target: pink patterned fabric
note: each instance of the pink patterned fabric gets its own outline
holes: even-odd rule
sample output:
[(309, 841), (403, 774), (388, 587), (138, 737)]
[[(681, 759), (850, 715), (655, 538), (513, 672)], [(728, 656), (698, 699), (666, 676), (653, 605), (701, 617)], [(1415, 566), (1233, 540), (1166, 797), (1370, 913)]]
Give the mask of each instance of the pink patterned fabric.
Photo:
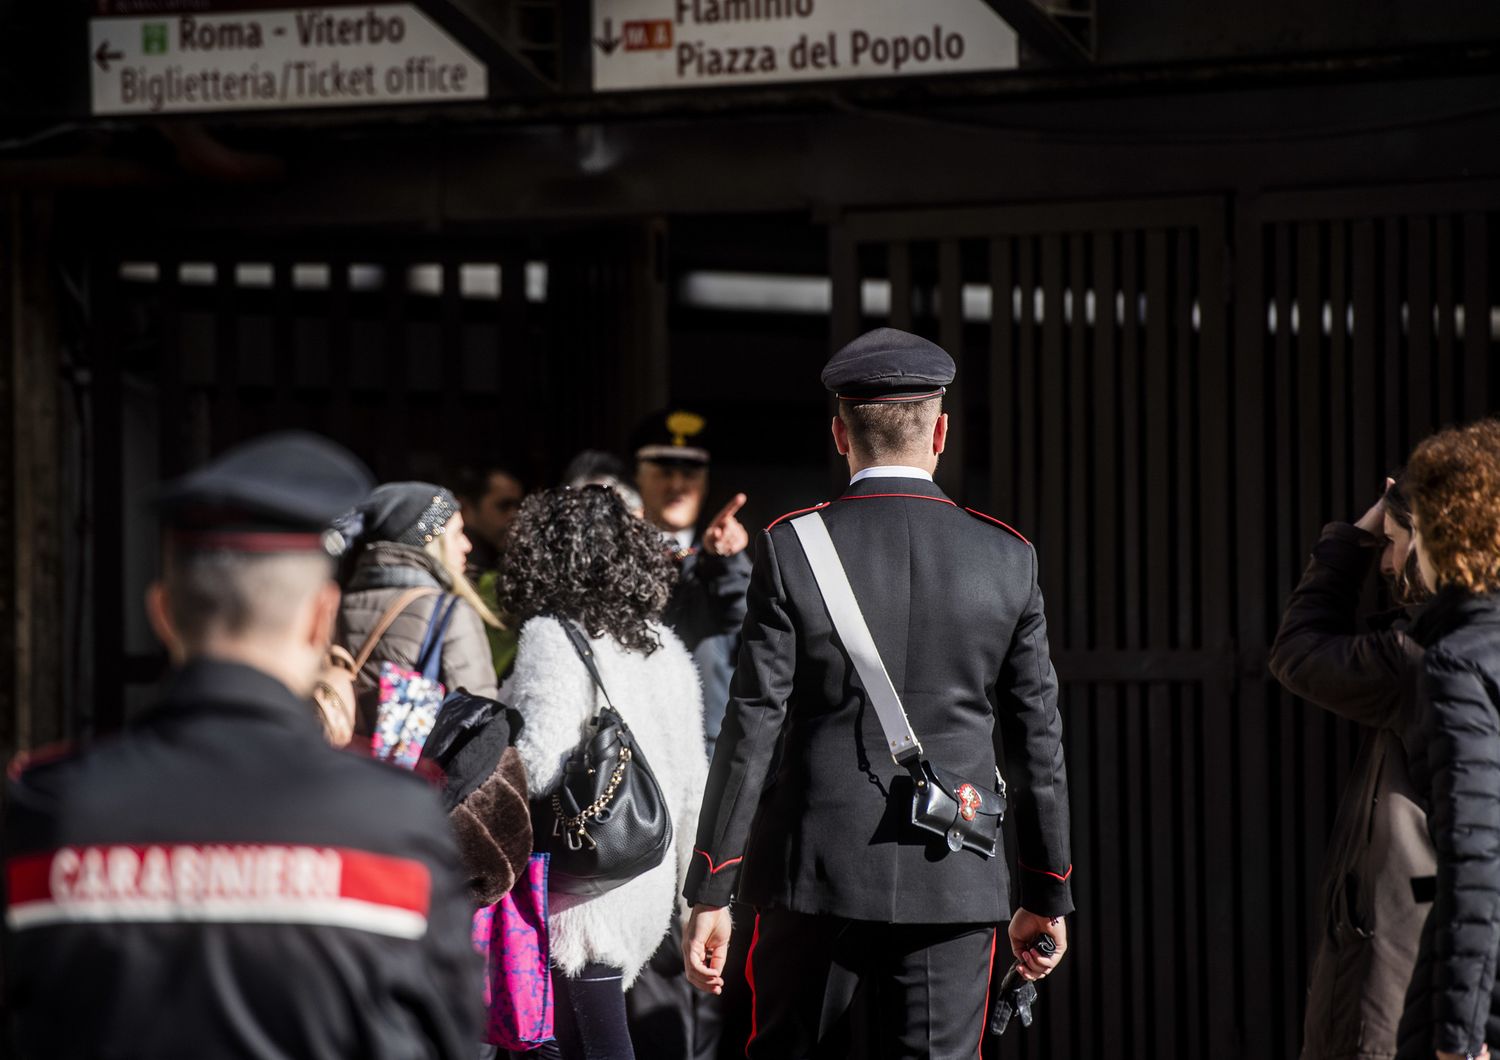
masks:
[(504, 1049), (520, 1051), (532, 1049), (553, 1038), (553, 1007), (547, 915), (547, 854), (532, 853), (525, 871), (511, 891), (495, 904), (481, 908), (474, 915), (472, 929), (473, 946), (486, 958), (484, 992), (488, 1015), (485, 1040)]

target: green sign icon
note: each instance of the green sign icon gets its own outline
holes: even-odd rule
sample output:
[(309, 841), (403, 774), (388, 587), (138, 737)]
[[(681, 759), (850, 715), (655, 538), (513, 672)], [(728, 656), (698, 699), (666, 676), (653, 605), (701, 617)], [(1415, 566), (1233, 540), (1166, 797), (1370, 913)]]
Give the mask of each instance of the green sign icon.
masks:
[(144, 54), (165, 54), (168, 50), (168, 26), (164, 23), (144, 23), (142, 27), (142, 49)]

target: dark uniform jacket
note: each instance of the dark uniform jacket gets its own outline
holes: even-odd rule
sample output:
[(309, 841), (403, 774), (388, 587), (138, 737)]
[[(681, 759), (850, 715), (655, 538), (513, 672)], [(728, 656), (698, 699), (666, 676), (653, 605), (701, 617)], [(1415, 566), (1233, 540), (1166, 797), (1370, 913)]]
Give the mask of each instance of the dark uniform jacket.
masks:
[[(758, 906), (872, 921), (910, 923), (998, 923), (1012, 913), (1005, 859), (948, 850), (941, 840), (909, 825), (910, 781), (889, 755), (881, 727), (832, 624), (793, 527), (780, 520), (759, 536), (738, 668), (712, 769), (685, 893), (690, 901), (719, 907), (736, 895)], [(1056, 681), (1050, 661), (1034, 550), (1005, 526), (958, 507), (926, 479), (869, 478), (821, 511), (881, 656), (928, 758), (943, 769), (992, 788), (1001, 761), (1019, 841), (1020, 905), (1043, 916), (1071, 912), (1068, 810)], [(781, 745), (774, 777), (766, 774)]]
[(1288, 691), (1363, 727), (1367, 734), (1341, 798), (1322, 875), (1318, 948), (1309, 977), (1302, 1060), (1384, 1060), (1394, 1055), (1401, 1008), (1416, 959), (1420, 934), (1429, 906), (1422, 889), (1431, 885), (1435, 862), (1425, 816), (1410, 778), (1409, 758), (1422, 754), (1417, 694), (1423, 650), (1398, 624), (1382, 621), (1365, 630), (1357, 621), (1361, 590), (1380, 553), (1382, 540), (1344, 522), (1326, 525), (1303, 576), (1288, 603), (1270, 658), (1270, 670)]
[(702, 552), (701, 538), (679, 558), (679, 578), (664, 615), (664, 622), (677, 634), (693, 657), (702, 683), (705, 738), (708, 753), (712, 755), (727, 705), (740, 631), (746, 612), (746, 593), (751, 577), (751, 562), (744, 552), (725, 558)]
[(81, 753), (26, 768), (10, 782), (5, 831), (7, 1013), (21, 1056), (56, 1058), (471, 1058), (476, 1050), (481, 1005), (479, 967), (469, 941), (470, 911), (444, 815), (422, 779), (326, 745), (309, 706), (260, 670), (200, 659), (176, 674), (163, 702), (127, 729)]
[(1476, 595), (1451, 587), (1439, 591), (1413, 624), (1412, 635), (1426, 647), (1420, 695), (1424, 713), (1424, 754), (1412, 761), (1413, 780), (1424, 797), (1438, 864), (1435, 890), (1400, 1028), (1398, 1057), (1429, 1059), (1435, 1050), (1479, 1055), (1481, 1044), (1500, 1044), (1500, 984), (1495, 973), (1500, 954), (1500, 753), (1500, 594)]

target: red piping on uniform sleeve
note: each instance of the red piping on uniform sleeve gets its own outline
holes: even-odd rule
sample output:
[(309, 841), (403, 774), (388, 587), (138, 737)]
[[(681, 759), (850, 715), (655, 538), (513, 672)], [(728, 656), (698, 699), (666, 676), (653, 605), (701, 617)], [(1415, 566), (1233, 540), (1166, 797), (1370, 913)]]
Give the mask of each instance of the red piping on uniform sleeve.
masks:
[(708, 863), (710, 875), (716, 875), (718, 872), (742, 861), (743, 856), (736, 857), (728, 860), (716, 866), (711, 856), (705, 851), (695, 848), (694, 853), (703, 856)]
[(1074, 866), (1070, 865), (1064, 874), (1060, 875), (1046, 870), (1032, 868), (1026, 865), (1018, 859), (1018, 863), (1021, 868), (1027, 871), (1048, 876), (1060, 882), (1067, 883), (1072, 874)]
[(965, 510), (971, 514), (986, 520), (1003, 528), (1025, 543), (1029, 545), (1032, 544), (1027, 538), (1014, 528), (1000, 520), (984, 513), (971, 508), (966, 507)]
[(766, 526), (766, 530), (770, 530), (782, 522), (795, 516), (818, 510), (828, 505), (828, 502), (822, 502), (818, 504), (807, 508), (792, 511), (779, 517)]

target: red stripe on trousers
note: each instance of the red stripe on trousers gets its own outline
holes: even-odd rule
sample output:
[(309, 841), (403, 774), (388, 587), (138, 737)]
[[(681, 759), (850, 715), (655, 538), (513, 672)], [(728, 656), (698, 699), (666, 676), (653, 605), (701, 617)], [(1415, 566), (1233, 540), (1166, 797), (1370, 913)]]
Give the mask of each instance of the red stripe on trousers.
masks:
[(992, 945), (985, 999), (981, 1014), (981, 1026), (977, 1051), (976, 1055), (982, 1058), (983, 1044), (986, 1032), (991, 992), (993, 985), (994, 962), (997, 947), (998, 933), (998, 927), (992, 934)]
[(751, 1046), (756, 1037), (758, 1028), (757, 1019), (755, 982), (753, 966), (753, 959), (756, 946), (758, 942), (760, 915), (757, 911), (750, 947), (747, 953), (745, 974), (747, 983), (751, 994), (751, 1031), (745, 1047), (745, 1054), (748, 1060)]

